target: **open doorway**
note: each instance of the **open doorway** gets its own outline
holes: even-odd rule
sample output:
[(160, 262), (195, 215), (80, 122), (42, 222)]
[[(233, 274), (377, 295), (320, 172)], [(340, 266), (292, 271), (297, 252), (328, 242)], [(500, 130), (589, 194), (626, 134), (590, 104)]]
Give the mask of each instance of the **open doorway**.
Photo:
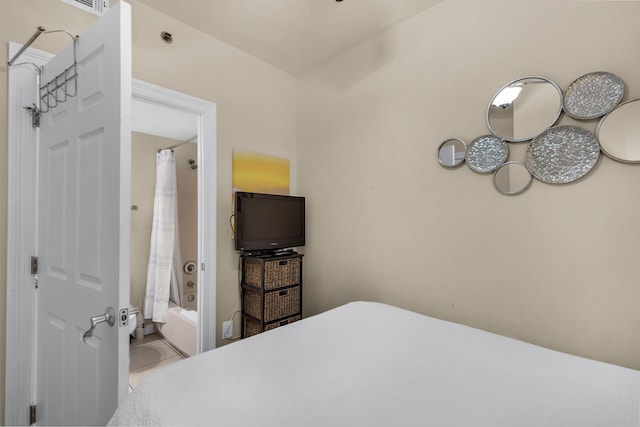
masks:
[[(135, 132), (136, 112), (134, 107), (134, 130), (132, 134), (131, 207), (130, 296), (132, 319), (130, 326), (131, 333), (129, 386), (134, 387), (147, 375), (161, 367), (197, 353), (197, 295), (198, 283), (197, 256), (198, 241), (197, 156), (197, 141), (182, 143), (189, 140), (177, 135), (181, 139)], [(169, 305), (165, 323), (152, 323), (151, 319), (142, 320), (147, 287), (155, 284), (148, 281), (148, 270), (157, 268), (152, 264), (149, 268), (150, 252), (156, 255), (163, 250), (154, 247), (160, 240), (152, 237), (152, 229), (157, 226), (158, 217), (154, 220), (156, 182), (163, 179), (156, 176), (157, 162), (160, 162), (160, 174), (171, 166), (171, 175), (175, 177), (174, 196), (169, 200), (176, 203), (175, 217), (170, 220), (174, 225), (176, 244), (174, 245), (172, 282)], [(166, 217), (161, 226), (167, 229)], [(149, 277), (156, 278), (152, 272)], [(170, 122), (176, 125), (178, 120)]]
[[(143, 311), (147, 284), (149, 254), (155, 251), (152, 234), (157, 161), (166, 154), (170, 156), (176, 185), (175, 189), (177, 206), (176, 229), (176, 242), (174, 254), (172, 291), (165, 323), (154, 323), (140, 313), (131, 319), (138, 324), (132, 331), (130, 353), (130, 386), (134, 386), (150, 373), (173, 362), (212, 348), (207, 341), (213, 331), (202, 324), (200, 319), (216, 314), (206, 311), (211, 307), (207, 300), (206, 277), (206, 264), (212, 262), (205, 249), (206, 239), (203, 229), (212, 229), (211, 215), (205, 215), (204, 203), (211, 202), (211, 191), (201, 191), (200, 182), (207, 174), (201, 164), (216, 165), (202, 157), (204, 141), (200, 138), (199, 125), (203, 117), (188, 110), (177, 108), (173, 105), (137, 98), (134, 93), (132, 105), (131, 219), (130, 302), (134, 311)], [(157, 91), (177, 95), (165, 89), (153, 87)], [(147, 89), (153, 86), (144, 83)]]
[[(135, 122), (133, 130), (138, 133), (141, 140), (150, 138), (155, 141), (147, 145), (147, 150), (152, 150), (154, 157), (157, 149), (180, 145), (174, 149), (178, 158), (187, 162), (179, 167), (187, 169), (191, 179), (196, 178), (196, 190), (191, 183), (185, 185), (197, 194), (197, 226), (190, 232), (197, 235), (197, 255), (195, 260), (190, 255), (180, 264), (186, 269), (185, 263), (190, 261), (191, 274), (187, 274), (183, 293), (188, 303), (186, 309), (196, 308), (198, 328), (195, 353), (199, 353), (215, 348), (215, 285), (215, 234), (216, 142), (215, 138), (216, 120), (215, 104), (135, 79), (132, 85), (133, 98), (132, 111)], [(132, 292), (131, 305), (137, 305), (139, 297), (134, 297)], [(194, 282), (195, 293), (187, 284), (190, 280)], [(132, 193), (132, 207), (137, 204)], [(137, 211), (131, 211), (134, 215), (140, 212), (140, 204)], [(162, 139), (148, 137), (152, 134)], [(141, 267), (145, 275), (147, 267)], [(195, 296), (189, 303), (189, 295)], [(137, 166), (132, 160), (132, 169)], [(181, 143), (192, 140), (196, 142)], [(148, 257), (143, 263), (147, 263)]]

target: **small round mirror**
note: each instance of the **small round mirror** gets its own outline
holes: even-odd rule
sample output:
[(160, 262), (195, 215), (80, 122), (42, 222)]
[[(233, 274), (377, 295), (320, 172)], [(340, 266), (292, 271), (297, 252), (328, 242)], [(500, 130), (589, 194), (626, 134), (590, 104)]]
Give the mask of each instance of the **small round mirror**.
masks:
[(524, 164), (519, 162), (507, 162), (498, 167), (494, 174), (494, 185), (498, 192), (505, 195), (516, 195), (525, 191), (530, 185), (532, 181), (532, 176), (529, 172)]
[(596, 132), (600, 145), (602, 151), (609, 157), (620, 162), (633, 163), (640, 163), (640, 119), (640, 99), (627, 102), (619, 106), (600, 121)]
[(490, 102), (487, 112), (487, 123), (492, 133), (506, 141), (519, 142), (530, 140), (550, 127), (556, 122), (562, 111), (563, 101), (562, 91), (555, 82), (543, 77), (531, 76), (518, 79), (509, 83), (499, 90)]
[(463, 140), (458, 138), (451, 138), (446, 140), (439, 146), (437, 155), (439, 163), (444, 167), (449, 168), (454, 168), (459, 166), (464, 162), (467, 146)]

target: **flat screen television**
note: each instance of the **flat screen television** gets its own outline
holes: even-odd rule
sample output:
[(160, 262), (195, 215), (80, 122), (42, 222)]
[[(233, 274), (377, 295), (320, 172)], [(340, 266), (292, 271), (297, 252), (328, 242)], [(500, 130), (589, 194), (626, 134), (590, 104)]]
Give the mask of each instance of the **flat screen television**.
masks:
[(235, 205), (235, 249), (241, 251), (272, 251), (303, 246), (305, 245), (305, 198), (300, 196), (291, 196), (246, 192), (236, 192)]

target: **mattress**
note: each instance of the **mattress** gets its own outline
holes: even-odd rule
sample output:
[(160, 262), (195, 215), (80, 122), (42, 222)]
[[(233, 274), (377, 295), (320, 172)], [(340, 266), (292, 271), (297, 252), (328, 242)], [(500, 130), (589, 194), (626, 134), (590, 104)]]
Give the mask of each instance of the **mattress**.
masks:
[(637, 427), (640, 423), (640, 372), (551, 350), (494, 334), (378, 303), (356, 302), (176, 363), (148, 377), (134, 390), (113, 415), (109, 425), (190, 425), (230, 427), (398, 426), (492, 426), (542, 426), (583, 427), (596, 426)]

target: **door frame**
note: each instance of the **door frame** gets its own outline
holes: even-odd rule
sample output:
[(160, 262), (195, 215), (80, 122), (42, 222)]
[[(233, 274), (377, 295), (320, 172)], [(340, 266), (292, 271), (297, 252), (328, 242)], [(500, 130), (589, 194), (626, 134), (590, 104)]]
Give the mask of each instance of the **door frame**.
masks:
[[(7, 269), (5, 389), (5, 425), (29, 425), (28, 407), (35, 402), (36, 362), (35, 340), (36, 294), (34, 278), (30, 273), (30, 266), (27, 259), (36, 254), (37, 242), (37, 173), (37, 154), (38, 130), (32, 127), (30, 115), (22, 108), (34, 102), (38, 89), (33, 66), (9, 67), (8, 118), (8, 191), (7, 214)], [(21, 56), (22, 60), (42, 66), (51, 58), (50, 54), (29, 48)], [(9, 56), (14, 55), (22, 45), (9, 42)]]
[[(7, 268), (5, 391), (5, 425), (29, 425), (29, 406), (34, 404), (36, 396), (36, 288), (35, 277), (30, 274), (30, 258), (37, 253), (37, 173), (37, 146), (40, 132), (31, 126), (31, 117), (23, 108), (38, 98), (34, 67), (25, 66), (9, 69), (8, 116), (8, 167)], [(198, 152), (198, 228), (199, 232), (198, 247), (198, 327), (197, 350), (201, 353), (215, 348), (216, 340), (216, 177), (217, 173), (216, 104), (139, 80), (132, 79), (132, 99), (160, 105), (194, 114), (197, 118)], [(30, 62), (39, 66), (46, 64), (53, 55), (30, 47), (22, 54), (21, 61)], [(23, 46), (17, 43), (9, 42), (9, 58)]]
[(161, 105), (178, 110), (191, 113), (197, 116), (198, 153), (198, 235), (198, 293), (197, 297), (198, 329), (197, 352), (201, 353), (215, 348), (216, 341), (216, 191), (210, 189), (216, 189), (216, 107), (214, 103), (135, 79), (132, 80), (132, 98), (136, 100)]

